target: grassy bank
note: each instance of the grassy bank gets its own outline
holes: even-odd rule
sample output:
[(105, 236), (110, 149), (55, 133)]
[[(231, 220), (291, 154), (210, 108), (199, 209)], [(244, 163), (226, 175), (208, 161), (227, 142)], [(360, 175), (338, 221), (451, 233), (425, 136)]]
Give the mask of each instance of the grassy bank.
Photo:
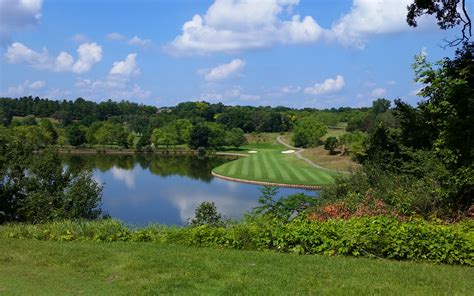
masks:
[(260, 294), (365, 295), (369, 294), (392, 295), (467, 295), (472, 292), (471, 284), (474, 280), (473, 268), (454, 266), (338, 257), (302, 256), (261, 252), (209, 249), (150, 243), (130, 243), (58, 242), (0, 238), (0, 294), (43, 295), (90, 294), (100, 295), (159, 294), (217, 294), (221, 295)]

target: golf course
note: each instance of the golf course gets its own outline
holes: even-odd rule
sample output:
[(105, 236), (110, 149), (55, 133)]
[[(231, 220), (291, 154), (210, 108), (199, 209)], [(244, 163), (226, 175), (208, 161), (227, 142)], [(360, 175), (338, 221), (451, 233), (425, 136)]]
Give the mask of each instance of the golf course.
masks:
[[(291, 187), (299, 186), (304, 187), (317, 187), (331, 184), (334, 180), (334, 176), (337, 172), (325, 169), (304, 161), (296, 157), (296, 152), (278, 143), (270, 143), (267, 145), (249, 145), (245, 148), (252, 149), (247, 151), (248, 156), (226, 163), (214, 169), (213, 174), (218, 177), (223, 177), (229, 180), (253, 183), (272, 183), (280, 185), (287, 185)], [(277, 136), (275, 135), (273, 141), (275, 141)]]

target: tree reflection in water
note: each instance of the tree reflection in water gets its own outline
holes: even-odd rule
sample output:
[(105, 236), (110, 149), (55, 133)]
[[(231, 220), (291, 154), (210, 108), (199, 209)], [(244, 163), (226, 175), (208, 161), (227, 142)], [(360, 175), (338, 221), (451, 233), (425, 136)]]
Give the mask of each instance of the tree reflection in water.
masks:
[[(144, 224), (155, 223), (184, 225), (188, 218), (192, 218), (195, 209), (201, 202), (208, 201), (215, 203), (219, 212), (223, 213), (227, 218), (241, 219), (243, 215), (257, 205), (260, 194), (260, 186), (236, 183), (214, 178), (211, 174), (211, 169), (229, 160), (221, 157), (200, 158), (189, 155), (156, 155), (148, 154), (126, 155), (116, 155), (98, 154), (96, 155), (62, 155), (64, 163), (72, 170), (93, 169), (95, 179), (104, 184), (104, 191), (102, 203), (103, 210), (112, 216), (131, 224)], [(291, 189), (280, 189), (280, 196), (301, 192), (303, 190)], [(314, 192), (305, 192), (314, 196)]]

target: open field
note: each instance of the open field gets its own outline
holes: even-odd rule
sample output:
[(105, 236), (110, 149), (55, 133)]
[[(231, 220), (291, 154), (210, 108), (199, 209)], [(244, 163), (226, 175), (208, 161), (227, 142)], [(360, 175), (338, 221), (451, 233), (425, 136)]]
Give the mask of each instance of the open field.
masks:
[(454, 266), (427, 264), (358, 258), (332, 257), (312, 255), (306, 256), (260, 252), (213, 249), (141, 243), (57, 242), (0, 238), (0, 294), (11, 295), (68, 295), (72, 294), (101, 295), (211, 294), (215, 295), (264, 294), (270, 295), (283, 294), (354, 295), (378, 294), (384, 295), (470, 295), (474, 278), (473, 268)]
[(325, 135), (320, 139), (324, 140), (328, 139), (327, 138), (332, 136), (335, 137), (339, 138), (346, 133), (346, 132), (345, 128), (328, 128), (327, 131), (326, 135)]
[(271, 150), (261, 149), (255, 154), (223, 164), (213, 170), (217, 174), (238, 179), (258, 181), (299, 185), (311, 185), (316, 186), (329, 184), (333, 182), (333, 173), (320, 169), (314, 167), (296, 158), (294, 154), (284, 154), (280, 152), (283, 150)]

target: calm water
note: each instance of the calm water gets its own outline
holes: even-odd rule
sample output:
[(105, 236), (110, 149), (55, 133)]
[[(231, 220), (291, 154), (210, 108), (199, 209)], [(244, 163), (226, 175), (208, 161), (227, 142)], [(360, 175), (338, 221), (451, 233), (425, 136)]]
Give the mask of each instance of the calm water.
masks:
[[(221, 157), (199, 159), (193, 156), (145, 155), (88, 155), (86, 156), (64, 156), (64, 162), (72, 169), (80, 169), (86, 167), (93, 169), (96, 180), (104, 185), (102, 205), (103, 210), (113, 217), (130, 224), (144, 224), (155, 223), (184, 225), (188, 218), (193, 218), (195, 209), (201, 202), (210, 201), (215, 203), (219, 212), (223, 214), (228, 218), (239, 219), (247, 212), (257, 205), (261, 186), (231, 182), (215, 178), (211, 174), (211, 169), (229, 160)], [(280, 188), (279, 196), (302, 192), (312, 195), (317, 194), (314, 192), (294, 189)]]

